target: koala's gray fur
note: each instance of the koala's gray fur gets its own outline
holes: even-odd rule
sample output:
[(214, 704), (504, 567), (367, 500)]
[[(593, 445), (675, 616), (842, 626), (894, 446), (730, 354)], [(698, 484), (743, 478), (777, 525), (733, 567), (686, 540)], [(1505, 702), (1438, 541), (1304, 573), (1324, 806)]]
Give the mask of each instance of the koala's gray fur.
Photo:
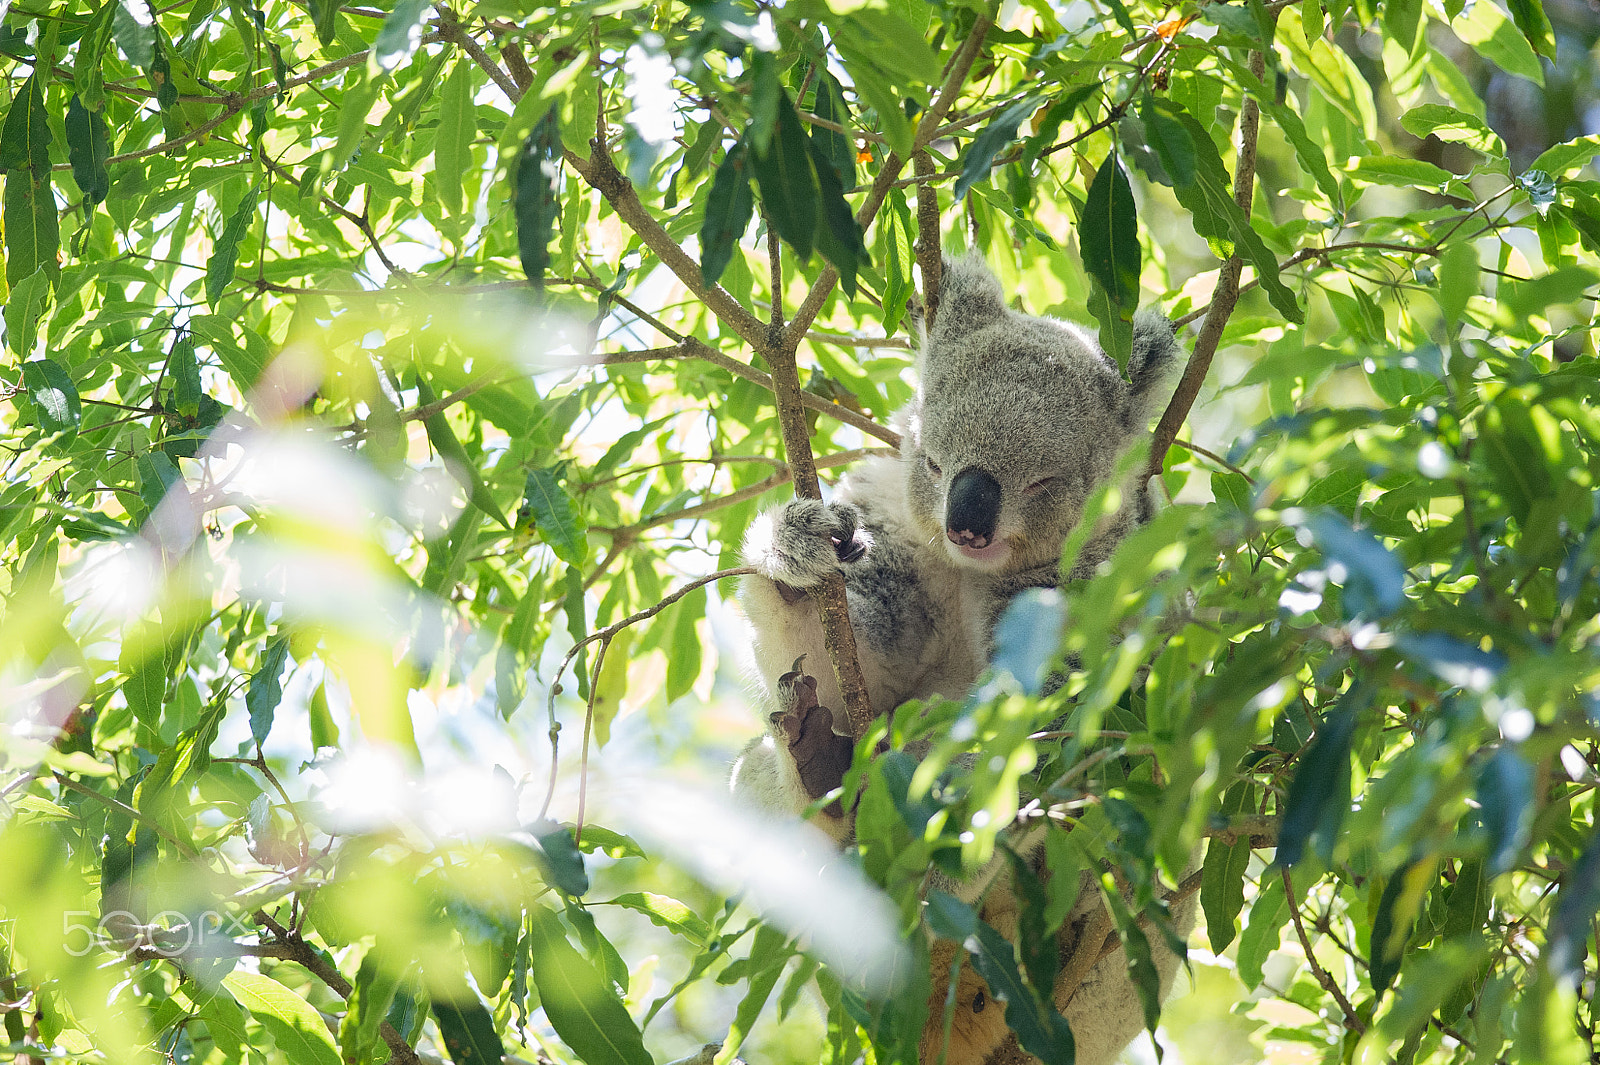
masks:
[[(761, 575), (745, 579), (739, 596), (753, 628), (756, 675), (768, 689), (769, 707), (781, 706), (773, 684), (805, 653), (821, 706), (842, 711), (843, 701), (828, 662), (816, 608), (804, 593), (835, 569), (843, 572), (870, 704), (879, 714), (911, 698), (963, 697), (988, 661), (993, 623), (1009, 599), (1024, 588), (1056, 586), (1060, 553), (1092, 490), (1114, 475), (1119, 459), (1149, 426), (1181, 350), (1166, 318), (1148, 311), (1136, 316), (1128, 381), (1085, 331), (1054, 319), (1025, 315), (1007, 307), (1001, 286), (979, 257), (944, 264), (938, 318), (919, 349), (917, 394), (902, 416), (904, 433), (899, 457), (866, 461), (842, 482), (832, 503), (797, 499), (761, 514), (745, 539), (744, 560)], [(1078, 1039), (1080, 1065), (1105, 1065), (1142, 1029), (1142, 1015), (1119, 951), (1091, 971), (1066, 1010)], [(811, 802), (783, 736), (780, 708), (772, 732), (749, 745), (733, 766), (734, 793), (753, 804), (796, 814)], [(1089, 576), (1153, 505), (1139, 473), (1122, 485), (1122, 507), (1096, 529), (1074, 565), (1073, 577)], [(1005, 1032), (998, 1007), (982, 1017), (958, 1018), (949, 1065), (982, 1062)], [(839, 840), (851, 833), (847, 816), (823, 813), (816, 819)], [(1161, 966), (1166, 986), (1177, 962), (1169, 954)]]

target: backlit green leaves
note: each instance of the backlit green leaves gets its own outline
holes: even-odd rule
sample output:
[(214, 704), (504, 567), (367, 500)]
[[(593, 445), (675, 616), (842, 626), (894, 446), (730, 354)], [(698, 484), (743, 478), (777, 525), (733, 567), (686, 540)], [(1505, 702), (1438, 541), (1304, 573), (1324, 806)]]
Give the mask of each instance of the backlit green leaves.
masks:
[(543, 293), (544, 276), (550, 262), (549, 244), (559, 215), (560, 191), (561, 142), (558, 110), (552, 107), (535, 126), (524, 142), (517, 161), (514, 179), (514, 202), (518, 252), (524, 272), (534, 290)]
[(963, 157), (961, 173), (954, 186), (953, 195), (956, 200), (961, 200), (973, 183), (987, 179), (995, 156), (1016, 139), (1021, 123), (1039, 108), (1039, 100), (1031, 97), (1015, 103), (1002, 112), (974, 138)]
[(86, 213), (105, 199), (110, 187), (110, 178), (105, 164), (110, 155), (109, 140), (104, 116), (100, 111), (86, 109), (76, 94), (70, 100), (65, 120), (65, 127), (74, 179), (83, 193)]
[(241, 244), (253, 225), (256, 215), (257, 196), (255, 190), (251, 188), (228, 218), (215, 242), (211, 259), (207, 267), (205, 284), (207, 298), (213, 305), (219, 302), (234, 278)]
[(810, 259), (814, 247), (837, 270), (846, 293), (854, 294), (857, 270), (870, 263), (862, 231), (844, 194), (844, 187), (836, 161), (837, 149), (807, 133), (786, 91), (778, 91), (771, 135), (764, 150), (748, 135), (735, 144), (719, 166), (708, 193), (701, 233), (701, 272), (706, 281), (719, 279), (734, 254), (734, 245), (747, 226), (753, 207), (748, 181), (753, 177), (761, 197), (762, 211), (769, 225), (786, 241), (803, 262)]
[(704, 220), (700, 234), (702, 276), (706, 283), (715, 283), (722, 275), (733, 255), (738, 240), (748, 226), (753, 210), (754, 201), (746, 168), (747, 146), (741, 139), (731, 147), (717, 169), (707, 196)]
[(341, 1059), (326, 1025), (319, 1014), (303, 997), (277, 981), (258, 973), (235, 969), (222, 979), (223, 987), (271, 1033), (276, 1044), (289, 1060), (306, 1065), (341, 1065)]
[(7, 283), (13, 286), (43, 266), (53, 274), (58, 270), (57, 256), (60, 242), (57, 210), (52, 187), (49, 152), (51, 137), (40, 81), (36, 74), (23, 81), (0, 127), (0, 169), (5, 169), (4, 218)]
[(1085, 270), (1094, 280), (1089, 309), (1099, 323), (1101, 346), (1125, 374), (1132, 347), (1132, 319), (1138, 304), (1141, 255), (1138, 239), (1136, 210), (1128, 177), (1113, 154), (1103, 162), (1091, 183), (1079, 229), (1079, 242)]
[(40, 428), (46, 433), (55, 435), (58, 446), (64, 447), (70, 444), (78, 431), (82, 418), (79, 394), (72, 380), (58, 363), (49, 359), (40, 359), (25, 363), (22, 368), (22, 380), (37, 416)]
[(538, 987), (541, 1005), (559, 1037), (588, 1065), (651, 1065), (653, 1059), (644, 1047), (638, 1028), (597, 969), (571, 946), (555, 913), (537, 906), (529, 914), (530, 966), (528, 979)]

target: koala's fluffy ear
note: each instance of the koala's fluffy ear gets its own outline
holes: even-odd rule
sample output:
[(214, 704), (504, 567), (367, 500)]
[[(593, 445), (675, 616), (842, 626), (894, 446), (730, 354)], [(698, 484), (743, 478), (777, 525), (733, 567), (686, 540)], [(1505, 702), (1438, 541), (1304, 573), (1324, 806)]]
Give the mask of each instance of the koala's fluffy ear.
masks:
[(1002, 288), (981, 256), (975, 252), (958, 259), (944, 257), (942, 265), (939, 308), (930, 339), (936, 342), (949, 342), (983, 327), (1003, 317), (1007, 310)]
[(1130, 421), (1134, 428), (1144, 429), (1170, 396), (1174, 376), (1184, 353), (1169, 319), (1153, 309), (1144, 309), (1136, 313), (1133, 324), (1133, 342), (1128, 368), (1131, 390)]

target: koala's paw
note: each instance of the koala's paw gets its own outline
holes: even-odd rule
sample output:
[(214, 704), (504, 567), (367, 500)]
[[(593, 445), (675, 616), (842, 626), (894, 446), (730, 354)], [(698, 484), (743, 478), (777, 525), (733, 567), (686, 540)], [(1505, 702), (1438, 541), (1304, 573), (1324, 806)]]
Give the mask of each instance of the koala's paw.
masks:
[(864, 557), (870, 545), (870, 536), (860, 526), (859, 510), (847, 503), (825, 504), (818, 500), (794, 499), (763, 518), (764, 528), (753, 530), (746, 547), (747, 558), (759, 571), (779, 584), (781, 592), (787, 587), (801, 593), (823, 581), (828, 574)]
[[(818, 703), (816, 679), (799, 671), (805, 656), (801, 656), (794, 669), (778, 678), (777, 694), (781, 709), (769, 716), (774, 737), (784, 741), (794, 761), (807, 796), (814, 800), (839, 787), (851, 763), (854, 745), (849, 737), (836, 734), (833, 729), (833, 712)], [(838, 813), (836, 801), (828, 811)]]

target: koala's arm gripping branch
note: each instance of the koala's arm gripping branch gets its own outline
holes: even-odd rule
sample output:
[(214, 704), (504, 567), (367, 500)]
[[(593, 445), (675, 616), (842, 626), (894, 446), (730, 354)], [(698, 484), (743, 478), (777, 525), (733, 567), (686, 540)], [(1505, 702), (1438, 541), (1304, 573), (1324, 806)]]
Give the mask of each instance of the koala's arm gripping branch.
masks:
[[(769, 224), (768, 231), (772, 316), (765, 345), (760, 348), (770, 367), (775, 400), (789, 470), (793, 478), (796, 497), (820, 499), (821, 495), (798, 378), (796, 346), (805, 329), (785, 331), (782, 307), (782, 271), (780, 241), (776, 232)], [(835, 570), (811, 594), (818, 607), (826, 650), (842, 695), (851, 738), (858, 739), (864, 734), (873, 715), (855, 644), (843, 575)]]
[[(1237, 252), (1221, 266), (1216, 288), (1193, 351), (1177, 388), (1154, 433), (1146, 472), (1149, 477), (1162, 473), (1165, 455), (1194, 404), (1239, 295), (1243, 260)], [(1260, 113), (1258, 101), (1247, 95), (1240, 113), (1240, 143), (1235, 178), (1235, 201), (1248, 217), (1251, 209), (1255, 174)], [(1264, 53), (1257, 51), (1250, 54), (1250, 68), (1258, 79), (1265, 75)]]

